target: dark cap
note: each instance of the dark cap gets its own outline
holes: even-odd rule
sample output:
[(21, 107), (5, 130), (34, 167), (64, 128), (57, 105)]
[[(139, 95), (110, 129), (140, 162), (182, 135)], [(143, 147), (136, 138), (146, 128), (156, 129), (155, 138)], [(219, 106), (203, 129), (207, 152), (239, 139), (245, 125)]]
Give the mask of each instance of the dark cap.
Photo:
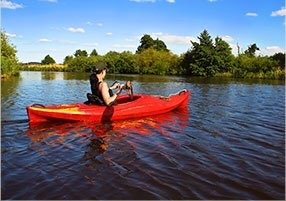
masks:
[(106, 68), (100, 68), (94, 67), (96, 68), (93, 68), (92, 72), (96, 74), (100, 74), (102, 71), (106, 70), (106, 72), (108, 72), (108, 68), (104, 67)]
[(98, 74), (99, 74), (104, 70), (106, 70), (108, 73), (108, 69), (106, 63), (102, 62), (97, 63), (94, 67), (93, 66), (92, 72)]

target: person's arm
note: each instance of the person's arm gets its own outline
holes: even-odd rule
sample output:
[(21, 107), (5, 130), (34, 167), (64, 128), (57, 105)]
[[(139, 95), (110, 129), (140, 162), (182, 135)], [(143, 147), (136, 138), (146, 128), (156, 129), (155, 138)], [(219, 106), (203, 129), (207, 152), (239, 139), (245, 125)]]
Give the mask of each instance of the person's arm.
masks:
[(121, 91), (120, 91), (116, 93), (112, 96), (110, 96), (108, 90), (109, 90), (108, 86), (106, 82), (103, 82), (102, 84), (101, 91), (103, 99), (106, 105), (108, 105), (114, 101), (115, 101), (117, 97)]

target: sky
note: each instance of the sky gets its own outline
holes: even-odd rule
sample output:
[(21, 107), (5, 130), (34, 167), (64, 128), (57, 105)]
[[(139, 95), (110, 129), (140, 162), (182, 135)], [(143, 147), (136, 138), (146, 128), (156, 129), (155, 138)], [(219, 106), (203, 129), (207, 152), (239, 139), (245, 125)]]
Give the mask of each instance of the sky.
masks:
[(228, 42), (234, 54), (237, 55), (237, 44), (243, 52), (254, 42), (261, 49), (256, 54), (261, 55), (272, 55), (279, 52), (285, 52), (285, 21), (286, 9), (284, 0), (0, 0), (1, 12), (1, 30), (5, 32), (10, 42), (17, 48), (17, 57), (20, 62), (40, 62), (48, 54), (59, 63), (63, 63), (64, 58), (68, 55), (73, 55), (77, 49), (86, 50), (89, 54), (94, 48), (101, 56), (110, 51), (122, 52), (127, 51), (135, 52), (140, 43), (140, 39), (144, 34), (148, 34), (154, 39), (159, 39), (163, 41), (171, 52), (178, 55), (182, 54), (191, 49), (191, 41), (198, 41), (198, 36), (206, 29), (213, 39), (217, 36)]

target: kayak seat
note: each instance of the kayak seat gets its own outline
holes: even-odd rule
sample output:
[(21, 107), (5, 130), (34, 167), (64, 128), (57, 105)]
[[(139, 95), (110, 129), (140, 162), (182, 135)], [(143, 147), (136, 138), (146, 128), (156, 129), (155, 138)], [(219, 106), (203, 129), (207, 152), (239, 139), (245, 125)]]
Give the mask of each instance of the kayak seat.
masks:
[(93, 94), (89, 93), (87, 93), (87, 99), (89, 99), (85, 102), (84, 103), (84, 104), (91, 105), (105, 105), (103, 101), (97, 96)]

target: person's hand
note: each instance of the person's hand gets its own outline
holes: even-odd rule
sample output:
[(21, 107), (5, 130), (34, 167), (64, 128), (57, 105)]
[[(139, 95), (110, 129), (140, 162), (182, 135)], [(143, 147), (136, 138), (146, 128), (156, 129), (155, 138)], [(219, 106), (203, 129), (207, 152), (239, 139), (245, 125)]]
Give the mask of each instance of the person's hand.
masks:
[(123, 88), (122, 89), (121, 85), (119, 85), (119, 90), (115, 93), (118, 95), (121, 93)]
[(116, 83), (116, 87), (114, 88), (120, 88), (121, 86), (121, 84), (120, 83)]

